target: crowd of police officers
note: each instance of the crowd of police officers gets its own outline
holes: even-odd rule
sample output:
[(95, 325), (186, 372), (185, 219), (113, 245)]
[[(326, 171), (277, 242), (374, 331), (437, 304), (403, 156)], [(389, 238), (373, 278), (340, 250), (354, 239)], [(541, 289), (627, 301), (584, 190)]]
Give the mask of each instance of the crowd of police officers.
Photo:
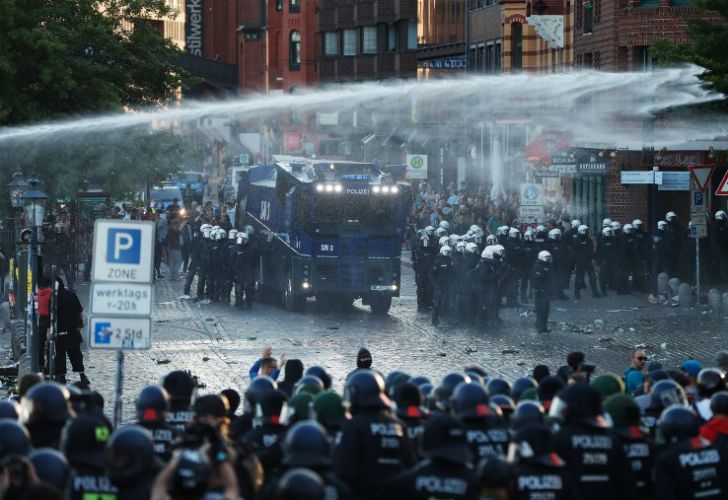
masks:
[[(522, 231), (516, 227), (499, 226), (494, 234), (487, 235), (475, 224), (464, 235), (451, 234), (449, 221), (441, 221), (438, 227), (428, 226), (418, 231), (418, 238), (412, 249), (412, 257), (416, 280), (418, 310), (432, 310), (432, 323), (438, 325), (441, 315), (446, 314), (455, 322), (474, 322), (491, 326), (500, 322), (498, 311), (503, 306), (516, 307), (527, 303), (530, 295), (534, 298), (538, 330), (546, 333), (550, 299), (564, 300), (573, 274), (573, 296), (579, 300), (587, 278), (593, 297), (604, 297), (612, 290), (619, 294), (648, 290), (653, 261), (653, 241), (658, 272), (666, 272), (670, 277), (680, 276), (685, 254), (694, 251), (694, 246), (684, 242), (689, 235), (682, 229), (675, 212), (666, 213), (666, 221), (658, 221), (655, 241), (639, 219), (625, 225), (607, 218), (603, 220), (602, 227), (596, 234), (579, 220), (572, 220), (567, 230), (542, 225)], [(710, 257), (706, 266), (716, 283), (724, 283), (728, 278), (728, 265), (725, 258), (728, 253), (728, 216), (721, 210), (714, 214), (707, 248)]]
[(728, 499), (728, 396), (724, 371), (705, 367), (689, 385), (698, 388), (689, 401), (681, 378), (660, 370), (638, 398), (627, 397), (621, 377), (607, 373), (590, 380), (588, 373), (573, 371), (567, 379), (549, 373), (546, 367), (511, 383), (473, 364), (446, 375), (434, 386), (429, 378), (396, 371), (384, 377), (372, 368), (369, 350), (360, 350), (356, 369), (347, 376), (342, 396), (332, 389), (332, 375), (319, 365), (304, 370), (300, 360), (290, 360), (282, 383), (261, 374), (251, 380), (242, 398), (230, 388), (219, 394), (196, 395), (197, 380), (187, 372), (171, 371), (159, 385), (146, 386), (137, 396), (135, 424), (113, 429), (103, 412), (104, 398), (89, 389), (43, 382), (38, 378), (21, 380), (19, 401), (0, 401), (0, 498), (5, 499), (236, 499), (531, 499)]

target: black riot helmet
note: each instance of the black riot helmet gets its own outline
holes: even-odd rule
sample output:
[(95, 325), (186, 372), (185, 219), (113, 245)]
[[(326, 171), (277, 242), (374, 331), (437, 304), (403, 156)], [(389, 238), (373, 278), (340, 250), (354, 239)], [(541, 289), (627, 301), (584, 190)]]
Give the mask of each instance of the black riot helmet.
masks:
[(327, 467), (331, 465), (331, 444), (327, 435), (325, 428), (317, 422), (312, 420), (298, 422), (289, 429), (283, 443), (283, 464), (288, 467), (304, 467), (308, 468)]
[(543, 424), (545, 411), (542, 405), (536, 401), (525, 400), (518, 403), (510, 419), (510, 424), (513, 430), (517, 431), (519, 429), (529, 424)]
[(396, 412), (397, 416), (401, 418), (422, 418), (427, 416), (429, 412), (424, 406), (424, 397), (419, 387), (409, 382), (406, 382), (397, 386), (393, 392), (393, 399), (397, 405)]
[(669, 407), (664, 410), (657, 422), (657, 429), (667, 442), (671, 443), (675, 443), (692, 438), (698, 435), (700, 430), (700, 426), (698, 417), (692, 409), (682, 405), (677, 404)]
[(486, 389), (481, 384), (471, 382), (469, 383), (462, 383), (456, 388), (451, 400), (451, 404), (454, 415), (461, 420), (478, 419), (489, 417), (493, 414), (489, 404), (489, 397)]
[(605, 418), (601, 415), (602, 411), (601, 398), (599, 392), (589, 385), (585, 384), (572, 384), (561, 391), (553, 400), (549, 410), (549, 416), (557, 420), (566, 423), (571, 423), (575, 422), (589, 425), (593, 427), (604, 428), (608, 427), (608, 423)]
[(276, 491), (276, 500), (323, 500), (325, 496), (325, 486), (320, 476), (316, 473), (308, 469), (300, 468), (295, 468), (286, 472), (280, 479), (277, 484)]
[(385, 379), (385, 391), (388, 396), (391, 397), (393, 396), (394, 390), (397, 386), (408, 381), (411, 377), (407, 374), (401, 371), (396, 370), (387, 375)]
[(554, 452), (550, 428), (542, 424), (532, 423), (526, 425), (515, 432), (513, 439), (509, 447), (509, 458), (520, 461), (537, 463), (543, 465), (551, 467), (563, 467), (564, 463)]
[(329, 390), (332, 384), (332, 380), (331, 376), (323, 366), (315, 365), (308, 368), (304, 373), (304, 375), (312, 375), (320, 379), (323, 384), (325, 390)]
[(9, 400), (0, 401), (0, 419), (9, 418), (18, 421), (21, 412), (20, 407), (15, 401)]
[(408, 381), (408, 382), (415, 385), (419, 387), (425, 384), (431, 384), (431, 382), (429, 378), (424, 376), (416, 376), (412, 378)]
[(45, 382), (34, 385), (23, 398), (21, 403), (24, 407), (25, 419), (26, 425), (31, 426), (37, 425), (41, 426), (51, 424), (58, 424), (62, 425), (67, 419), (72, 417), (73, 413), (70, 404), (70, 393), (66, 387), (56, 383), (50, 382)]
[(69, 421), (63, 429), (61, 439), (60, 448), (72, 466), (77, 467), (82, 466), (96, 468), (102, 468), (106, 460), (106, 447), (112, 431), (111, 427), (106, 419), (100, 416), (90, 415), (81, 415)]
[(424, 426), (422, 441), (423, 454), (430, 458), (464, 465), (470, 462), (472, 456), (467, 441), (465, 428), (461, 422), (456, 418), (447, 414), (438, 413), (427, 420)]
[(511, 469), (509, 464), (504, 460), (498, 457), (490, 457), (482, 460), (477, 468), (477, 474), (481, 487), (487, 489), (501, 489), (507, 487), (511, 479)]
[(551, 401), (566, 385), (561, 377), (554, 375), (550, 375), (543, 378), (539, 384), (538, 393), (538, 397), (541, 402)]
[(392, 404), (384, 392), (384, 381), (381, 375), (374, 371), (362, 369), (353, 373), (346, 382), (344, 393), (344, 400), (350, 404), (351, 411), (355, 413), (363, 409), (375, 409), (390, 408)]
[(726, 377), (724, 372), (718, 368), (711, 368), (704, 368), (698, 373), (697, 380), (698, 389), (703, 397), (708, 397), (717, 392), (726, 390)]
[(155, 453), (151, 432), (139, 426), (131, 425), (116, 430), (112, 435), (108, 445), (107, 475), (113, 484), (119, 488), (124, 488), (131, 485), (146, 473), (156, 471), (159, 467)]
[(506, 421), (509, 421), (511, 415), (515, 410), (515, 404), (513, 400), (508, 396), (503, 394), (497, 394), (490, 397), (490, 404), (499, 407)]
[(200, 450), (184, 450), (178, 455), (173, 472), (170, 491), (172, 498), (179, 499), (192, 499), (203, 498), (208, 489), (212, 469), (208, 459)]
[(156, 385), (149, 385), (142, 389), (137, 398), (136, 403), (136, 412), (138, 422), (161, 422), (165, 421), (166, 415), (170, 410), (169, 395), (165, 389)]
[(245, 401), (247, 406), (246, 411), (254, 411), (255, 406), (260, 398), (265, 392), (278, 389), (277, 382), (266, 376), (256, 376), (250, 383), (245, 393)]
[(721, 391), (716, 393), (711, 397), (710, 404), (710, 409), (714, 415), (721, 415), (728, 416), (728, 391)]
[(488, 381), (487, 386), (488, 391), (491, 397), (501, 394), (507, 396), (511, 396), (511, 387), (509, 383), (505, 380), (501, 378), (493, 378)]
[(30, 453), (28, 458), (33, 465), (38, 476), (41, 482), (54, 487), (62, 492), (66, 490), (70, 474), (70, 468), (67, 460), (65, 456), (57, 450), (49, 448), (40, 448)]
[(0, 459), (4, 458), (10, 455), (15, 455), (26, 456), (31, 450), (31, 443), (29, 434), (26, 428), (13, 419), (0, 419)]
[(177, 370), (171, 372), (165, 376), (162, 385), (169, 395), (170, 399), (171, 408), (187, 408), (191, 403), (194, 391), (196, 387), (196, 382), (189, 372)]
[(325, 390), (325, 385), (321, 379), (314, 375), (305, 375), (295, 384), (294, 389), (294, 394), (298, 394), (300, 392), (307, 392), (313, 396), (315, 396)]
[(260, 420), (263, 423), (277, 424), (281, 423), (281, 418), (286, 410), (286, 403), (287, 397), (285, 393), (279, 390), (268, 391), (262, 395), (256, 406), (256, 418)]
[(534, 378), (530, 377), (523, 377), (514, 381), (511, 390), (511, 394), (510, 394), (514, 401), (518, 402), (525, 391), (532, 388), (534, 389), (538, 389), (538, 382)]
[(460, 372), (452, 372), (445, 375), (442, 380), (440, 385), (435, 388), (434, 392), (435, 404), (441, 410), (447, 412), (450, 410), (450, 400), (454, 392), (456, 387), (462, 383), (470, 383), (471, 381), (469, 376)]
[(652, 388), (650, 399), (650, 409), (660, 410), (675, 404), (679, 404), (685, 406), (688, 404), (686, 395), (684, 389), (675, 381), (671, 379), (667, 379), (658, 381)]
[(196, 399), (194, 404), (193, 409), (197, 417), (210, 416), (221, 418), (227, 417), (228, 411), (228, 400), (219, 394), (207, 394)]

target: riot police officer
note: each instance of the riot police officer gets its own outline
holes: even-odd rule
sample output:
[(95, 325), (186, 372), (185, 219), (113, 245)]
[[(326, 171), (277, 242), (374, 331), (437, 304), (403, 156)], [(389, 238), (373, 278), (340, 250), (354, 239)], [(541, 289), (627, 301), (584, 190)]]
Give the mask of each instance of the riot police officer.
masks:
[(668, 448), (657, 456), (654, 476), (656, 497), (663, 500), (695, 498), (708, 499), (722, 499), (728, 497), (728, 457), (725, 449), (718, 448), (699, 436), (699, 421), (692, 409), (677, 405), (668, 408), (663, 412), (657, 424), (658, 430), (667, 442)]
[(30, 434), (33, 446), (37, 448), (44, 447), (58, 448), (62, 430), (67, 420), (75, 417), (70, 405), (70, 394), (66, 387), (59, 384), (46, 382), (35, 385), (22, 397), (22, 404), (25, 409), (24, 416), (24, 423)]
[(247, 308), (252, 308), (253, 296), (253, 292), (255, 285), (255, 250), (249, 240), (249, 235), (245, 232), (238, 232), (236, 239), (236, 246), (234, 254), (235, 297), (235, 303), (236, 307), (242, 307), (244, 303)]
[(645, 232), (643, 222), (639, 219), (635, 219), (632, 223), (636, 249), (636, 256), (637, 260), (633, 277), (633, 285), (635, 290), (646, 291), (646, 287), (651, 269), (650, 264), (652, 256), (652, 247), (651, 236)]
[(579, 496), (596, 500), (631, 498), (635, 497), (635, 487), (633, 477), (620, 442), (609, 430), (609, 424), (602, 415), (600, 395), (594, 388), (586, 384), (571, 384), (559, 393), (552, 402), (549, 411), (549, 416), (562, 423), (554, 435), (555, 451), (564, 460), (576, 483)]
[(494, 457), (505, 458), (510, 440), (508, 429), (504, 421), (489, 404), (489, 396), (487, 390), (478, 383), (470, 382), (457, 385), (452, 397), (452, 413), (465, 425), (467, 442), (475, 464), (484, 459)]
[(210, 286), (213, 262), (211, 253), (213, 244), (212, 237), (212, 226), (204, 224), (201, 227), (202, 239), (198, 241), (197, 256), (197, 291), (195, 300), (200, 301), (211, 295), (211, 291)]
[(597, 287), (596, 278), (593, 265), (594, 251), (593, 243), (589, 235), (589, 227), (585, 225), (581, 225), (578, 229), (578, 234), (573, 244), (576, 266), (576, 273), (574, 289), (575, 289), (575, 298), (580, 300), (581, 296), (580, 290), (584, 282), (584, 275), (588, 277), (590, 287), (595, 298), (601, 297)]
[(107, 474), (112, 483), (119, 491), (118, 500), (136, 500), (150, 497), (153, 484), (158, 472), (161, 468), (161, 464), (156, 457), (151, 435), (147, 430), (135, 425), (129, 425), (116, 430), (111, 436), (108, 446)]
[(196, 385), (195, 381), (188, 372), (178, 370), (169, 373), (163, 380), (163, 387), (169, 395), (170, 405), (170, 409), (166, 419), (168, 424), (177, 432), (183, 432), (188, 424), (194, 419), (194, 412), (191, 406), (192, 398)]
[(464, 264), (465, 270), (465, 276), (461, 285), (463, 288), (463, 295), (461, 298), (462, 303), (459, 309), (466, 322), (471, 322), (475, 320), (478, 311), (477, 292), (475, 284), (474, 272), (480, 260), (480, 253), (478, 245), (474, 242), (466, 243), (465, 252)]
[(449, 246), (445, 245), (440, 250), (439, 254), (436, 258), (431, 271), (431, 281), (433, 285), (432, 324), (436, 326), (439, 324), (439, 317), (443, 305), (447, 314), (448, 312), (450, 293), (453, 276), (453, 263), (451, 255), (453, 249)]
[(436, 243), (434, 237), (435, 230), (431, 225), (424, 229), (415, 252), (415, 258), (413, 264), (413, 268), (415, 272), (417, 291), (417, 298), (418, 310), (425, 310), (430, 308), (432, 304), (432, 294), (430, 278), (430, 274), (437, 252)]
[(220, 289), (220, 300), (226, 304), (230, 304), (230, 297), (234, 287), (235, 279), (235, 256), (237, 249), (237, 237), (238, 231), (232, 227), (227, 234), (227, 240), (223, 242), (222, 251), (222, 275)]
[(607, 296), (609, 288), (615, 289), (616, 285), (616, 281), (619, 275), (618, 258), (618, 246), (612, 227), (606, 227), (602, 229), (602, 237), (598, 240), (596, 256), (599, 264), (599, 282), (602, 296)]
[(630, 224), (625, 224), (622, 233), (620, 249), (620, 275), (617, 282), (618, 286), (617, 290), (618, 294), (626, 294), (630, 292), (630, 277), (633, 277), (637, 271), (637, 265), (639, 260), (637, 252), (637, 241), (633, 233), (635, 228)]
[(658, 271), (668, 273), (669, 269), (668, 259), (669, 249), (669, 241), (667, 235), (667, 223), (664, 221), (658, 221), (656, 235), (657, 241), (653, 243), (656, 245), (658, 264)]
[(418, 450), (421, 437), (424, 430), (424, 424), (429, 416), (429, 410), (424, 407), (424, 398), (418, 386), (408, 382), (406, 382), (397, 386), (394, 390), (393, 399), (396, 404), (396, 416), (405, 424), (408, 437), (414, 450)]
[(465, 436), (465, 430), (460, 422), (450, 415), (437, 414), (426, 422), (423, 437), (423, 453), (427, 458), (412, 469), (392, 479), (385, 485), (382, 497), (386, 499), (398, 500), (406, 498), (427, 500), (440, 498), (457, 499), (479, 499), (478, 481), (472, 470), (468, 465), (471, 458)]
[(666, 214), (667, 225), (665, 229), (667, 244), (667, 260), (668, 274), (672, 277), (677, 277), (680, 263), (680, 253), (682, 249), (683, 235), (683, 231), (678, 221), (677, 213), (671, 211)]
[(538, 253), (538, 259), (532, 269), (531, 281), (534, 294), (536, 317), (536, 328), (539, 333), (547, 333), (551, 331), (548, 328), (548, 319), (550, 308), (550, 303), (553, 286), (553, 280), (551, 262), (552, 256), (548, 251), (544, 250)]
[(71, 468), (71, 473), (67, 492), (69, 500), (83, 500), (89, 498), (103, 498), (107, 496), (114, 499), (119, 492), (111, 482), (105, 471), (106, 459), (106, 447), (112, 431), (107, 421), (99, 417), (88, 415), (83, 415), (71, 420), (64, 429), (61, 441), (61, 449), (66, 457)]
[(281, 445), (287, 429), (283, 422), (282, 417), (287, 397), (281, 390), (271, 390), (264, 393), (257, 402), (254, 428), (244, 435), (243, 439), (251, 445), (263, 466), (266, 476), (272, 476), (280, 466), (283, 454)]
[(478, 299), (479, 312), (483, 319), (484, 324), (488, 327), (494, 326), (499, 322), (498, 313), (500, 296), (498, 290), (498, 283), (499, 277), (494, 255), (494, 245), (485, 247), (481, 255), (481, 259), (475, 270), (474, 275), (476, 281), (475, 286), (477, 291)]
[(403, 424), (391, 415), (390, 410), (391, 403), (384, 393), (384, 381), (379, 373), (369, 370), (358, 370), (351, 375), (347, 381), (344, 394), (345, 400), (349, 403), (353, 417), (342, 424), (342, 435), (334, 453), (334, 471), (351, 489), (354, 496), (361, 499), (377, 498), (382, 484), (414, 463), (414, 456)]
[(164, 462), (168, 462), (172, 454), (172, 447), (176, 432), (174, 428), (167, 423), (170, 408), (169, 397), (166, 391), (161, 387), (154, 385), (149, 385), (142, 389), (137, 398), (136, 402), (137, 424), (151, 432), (154, 445), (155, 454)]
[(198, 278), (198, 290), (199, 288), (199, 282), (202, 278), (201, 268), (200, 267), (203, 257), (201, 253), (203, 251), (204, 241), (205, 238), (209, 237), (210, 225), (205, 223), (200, 226), (198, 231), (193, 231), (192, 239), (189, 244), (190, 246), (190, 263), (188, 269), (188, 273), (185, 281), (183, 293), (188, 299), (190, 295), (192, 282), (196, 275)]
[[(545, 245), (545, 249), (551, 254), (553, 274), (552, 298), (560, 300), (567, 300), (568, 298), (563, 291), (569, 287), (568, 252), (566, 246), (561, 237), (561, 230), (557, 228), (549, 230), (548, 239)], [(525, 291), (526, 290), (522, 290), (522, 298)]]

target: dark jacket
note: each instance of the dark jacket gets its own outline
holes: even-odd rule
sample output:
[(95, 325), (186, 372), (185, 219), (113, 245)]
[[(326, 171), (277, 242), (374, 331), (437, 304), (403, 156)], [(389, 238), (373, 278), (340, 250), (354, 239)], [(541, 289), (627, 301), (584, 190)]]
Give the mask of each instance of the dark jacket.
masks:
[(294, 386), (302, 377), (304, 371), (304, 367), (302, 361), (298, 359), (291, 359), (286, 361), (284, 369), (284, 380), (278, 384), (278, 388), (285, 393), (289, 397), (291, 397)]

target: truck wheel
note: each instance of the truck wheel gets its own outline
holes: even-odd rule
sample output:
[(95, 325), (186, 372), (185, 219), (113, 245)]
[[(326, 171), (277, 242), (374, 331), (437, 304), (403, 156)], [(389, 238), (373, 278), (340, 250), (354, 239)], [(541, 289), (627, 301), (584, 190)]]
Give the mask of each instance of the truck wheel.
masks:
[(293, 288), (293, 281), (290, 271), (287, 276), (283, 293), (284, 305), (287, 310), (294, 312), (302, 312), (305, 310), (306, 300), (306, 296), (295, 294)]
[(370, 307), (373, 314), (382, 316), (387, 315), (390, 309), (392, 301), (392, 297), (389, 295), (374, 295), (370, 300)]

